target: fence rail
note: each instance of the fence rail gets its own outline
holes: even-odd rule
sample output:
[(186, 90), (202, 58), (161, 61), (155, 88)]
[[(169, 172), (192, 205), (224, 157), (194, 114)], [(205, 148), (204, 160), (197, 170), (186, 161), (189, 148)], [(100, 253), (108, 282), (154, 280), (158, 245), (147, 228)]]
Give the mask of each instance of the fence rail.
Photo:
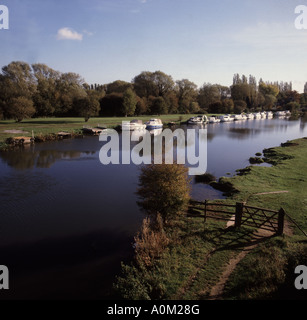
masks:
[[(207, 200), (203, 202), (199, 201), (192, 201), (188, 213), (188, 217), (200, 217), (204, 218), (205, 223), (207, 218), (210, 218), (220, 220), (230, 221), (229, 215), (234, 218), (234, 223), (236, 228), (239, 228), (243, 225), (260, 228), (269, 231), (273, 232), (279, 235), (283, 234), (284, 228), (284, 218), (286, 214), (282, 207), (279, 211), (257, 207), (252, 206), (248, 206), (244, 203), (237, 202), (235, 205), (219, 203), (212, 203)], [(208, 215), (208, 212), (214, 214), (212, 215)], [(231, 207), (234, 211), (229, 211)]]

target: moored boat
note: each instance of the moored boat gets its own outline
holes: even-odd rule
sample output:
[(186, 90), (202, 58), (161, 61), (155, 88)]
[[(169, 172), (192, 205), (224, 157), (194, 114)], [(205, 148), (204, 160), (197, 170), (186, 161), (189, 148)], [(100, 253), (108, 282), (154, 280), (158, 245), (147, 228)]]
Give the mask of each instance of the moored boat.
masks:
[(131, 122), (127, 121), (124, 121), (121, 126), (121, 128), (123, 131), (127, 131), (142, 130), (146, 129), (146, 124), (143, 124), (142, 120), (132, 120)]
[(208, 122), (208, 120), (206, 116), (204, 115), (198, 115), (198, 116), (190, 118), (187, 122), (189, 124), (204, 124)]
[(215, 116), (212, 116), (208, 118), (208, 122), (211, 123), (219, 123), (222, 121)]
[(145, 123), (147, 129), (158, 129), (163, 128), (163, 124), (161, 120), (162, 119), (150, 119), (149, 121)]

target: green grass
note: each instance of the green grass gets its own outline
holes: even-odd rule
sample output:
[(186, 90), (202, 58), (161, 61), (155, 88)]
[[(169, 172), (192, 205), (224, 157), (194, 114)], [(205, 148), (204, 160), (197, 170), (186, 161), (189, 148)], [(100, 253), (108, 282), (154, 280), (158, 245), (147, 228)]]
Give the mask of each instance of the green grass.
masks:
[[(225, 230), (226, 223), (208, 219), (205, 225), (201, 218), (192, 218), (182, 217), (168, 229), (167, 234), (172, 240), (167, 251), (155, 262), (155, 266), (149, 270), (134, 274), (134, 278), (146, 279), (152, 284), (151, 289), (157, 285), (163, 289), (162, 299), (189, 300), (207, 299), (213, 286), (218, 283), (220, 276), (230, 259), (236, 257), (248, 243), (258, 240), (253, 234), (254, 229), (241, 226), (240, 230), (229, 229)], [(229, 178), (222, 178), (225, 182), (232, 185), (238, 192), (229, 197), (225, 202), (233, 204), (237, 201), (245, 201), (248, 205), (277, 210), (281, 207), (307, 232), (307, 167), (306, 163), (307, 153), (307, 139), (298, 139), (288, 146), (274, 148), (270, 153), (270, 162), (276, 164), (271, 167), (257, 167), (251, 166), (244, 174)], [(226, 283), (223, 299), (260, 299), (289, 298), (299, 294), (293, 287), (293, 277), (295, 265), (307, 264), (307, 238), (294, 226), (292, 235), (285, 235), (272, 238), (263, 238), (261, 243), (247, 254), (238, 264)], [(288, 193), (256, 195), (258, 193), (271, 192), (288, 191)]]
[[(165, 125), (169, 122), (174, 122), (185, 121), (194, 115), (183, 114), (185, 115), (176, 114), (174, 115), (149, 116), (131, 117), (90, 118), (88, 122), (85, 122), (83, 118), (39, 118), (23, 120), (21, 123), (17, 123), (13, 120), (0, 120), (0, 143), (5, 142), (7, 138), (18, 136), (32, 136), (32, 130), (34, 135), (35, 136), (40, 135), (42, 136), (52, 134), (56, 134), (61, 131), (65, 131), (73, 133), (77, 132), (83, 128), (83, 126), (89, 126), (94, 127), (98, 125), (98, 124), (109, 128), (113, 128), (121, 124), (122, 121), (130, 121), (134, 119), (138, 119), (146, 121), (153, 117), (159, 117)], [(3, 133), (7, 130), (20, 130), (28, 132), (28, 134), (19, 134)]]

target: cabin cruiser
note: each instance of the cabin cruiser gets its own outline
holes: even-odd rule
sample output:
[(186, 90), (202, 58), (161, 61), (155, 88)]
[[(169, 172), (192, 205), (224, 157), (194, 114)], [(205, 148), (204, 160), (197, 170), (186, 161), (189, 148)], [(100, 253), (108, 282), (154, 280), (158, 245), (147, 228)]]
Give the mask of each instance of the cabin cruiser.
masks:
[(248, 120), (253, 120), (254, 118), (254, 114), (250, 113), (246, 115)]
[(187, 122), (189, 124), (203, 124), (208, 122), (206, 121), (208, 121), (206, 116), (204, 115), (198, 115), (198, 116), (190, 118)]
[(222, 121), (215, 116), (212, 116), (208, 118), (208, 122), (211, 123), (219, 123)]
[(143, 124), (142, 120), (132, 120), (131, 122), (127, 121), (124, 121), (121, 126), (121, 129), (124, 131), (143, 130), (146, 129), (146, 124)]
[(247, 115), (243, 114), (241, 114), (242, 118), (242, 120), (247, 120)]
[(149, 121), (145, 123), (147, 129), (158, 129), (163, 128), (163, 124), (161, 120), (162, 119), (150, 119)]
[(230, 120), (230, 116), (228, 115), (223, 115), (219, 117), (221, 123), (222, 122), (229, 122)]
[(262, 118), (267, 118), (267, 113), (266, 112), (262, 112), (260, 113), (261, 117)]
[(258, 113), (254, 113), (254, 119), (261, 119), (261, 115), (258, 111)]
[(273, 118), (273, 112), (269, 111), (266, 113), (266, 115), (268, 119)]
[(234, 115), (234, 119), (235, 121), (242, 120), (243, 120), (243, 118), (241, 114), (239, 115)]

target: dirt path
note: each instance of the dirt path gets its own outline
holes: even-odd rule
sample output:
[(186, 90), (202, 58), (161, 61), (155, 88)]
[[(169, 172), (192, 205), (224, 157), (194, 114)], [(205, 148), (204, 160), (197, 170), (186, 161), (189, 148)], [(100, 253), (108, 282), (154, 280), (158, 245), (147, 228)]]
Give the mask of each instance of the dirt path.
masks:
[[(250, 243), (250, 244), (244, 247), (241, 252), (234, 258), (230, 259), (220, 278), (218, 283), (212, 287), (208, 300), (217, 300), (222, 299), (223, 294), (225, 286), (230, 276), (233, 272), (238, 264), (245, 256), (259, 245), (259, 243), (254, 244)], [(268, 238), (273, 236), (274, 234), (273, 232), (261, 229), (259, 229), (253, 234), (257, 237)], [(293, 234), (292, 228), (287, 221), (285, 221), (284, 234), (289, 235)]]

